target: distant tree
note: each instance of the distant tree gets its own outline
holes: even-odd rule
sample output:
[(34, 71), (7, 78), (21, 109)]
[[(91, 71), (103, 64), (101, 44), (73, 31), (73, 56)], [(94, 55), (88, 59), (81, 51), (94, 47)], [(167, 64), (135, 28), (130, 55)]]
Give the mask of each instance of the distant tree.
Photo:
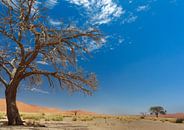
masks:
[(149, 110), (151, 115), (153, 115), (154, 114), (157, 118), (159, 115), (160, 114), (164, 114), (162, 115), (166, 114), (166, 110), (161, 106), (153, 106), (152, 108), (151, 106)]
[[(32, 86), (40, 84), (43, 77), (48, 80), (49, 86), (56, 86), (55, 80), (57, 80), (59, 85), (63, 88), (66, 88), (70, 91), (80, 91), (85, 93), (91, 95), (93, 91), (97, 89), (97, 82), (95, 74), (91, 73), (87, 73), (81, 70), (77, 64), (77, 60), (79, 56), (85, 56), (89, 53), (88, 46), (90, 43), (95, 44), (101, 44), (102, 35), (99, 30), (89, 27), (89, 29), (83, 29), (65, 24), (63, 23), (60, 28), (49, 25), (45, 15), (41, 11), (41, 5), (39, 1), (35, 0), (0, 0), (0, 36), (1, 40), (0, 47), (0, 81), (1, 85), (5, 87), (5, 92), (7, 111), (8, 125), (22, 125), (23, 123), (20, 117), (18, 109), (16, 103), (16, 99), (17, 91), (20, 86), (21, 82), (29, 82)], [(48, 65), (45, 67), (43, 66)]]
[(146, 117), (147, 113), (146, 112), (142, 112), (139, 114), (141, 114), (140, 118), (143, 119)]
[(74, 111), (74, 115), (77, 116), (78, 111), (76, 111), (78, 110)]

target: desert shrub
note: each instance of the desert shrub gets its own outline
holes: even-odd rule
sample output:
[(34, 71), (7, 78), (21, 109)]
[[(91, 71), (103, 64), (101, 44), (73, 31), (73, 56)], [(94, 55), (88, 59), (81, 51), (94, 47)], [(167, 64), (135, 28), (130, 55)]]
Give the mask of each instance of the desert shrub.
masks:
[(45, 118), (43, 117), (45, 116), (39, 115), (34, 114), (32, 115), (24, 115), (23, 113), (22, 118), (25, 120), (33, 120), (38, 121)]
[(102, 118), (104, 118), (106, 121), (107, 117), (106, 116)]
[(145, 119), (145, 116), (140, 116), (140, 119)]
[(44, 113), (40, 114), (44, 117), (46, 114)]
[(51, 119), (49, 118), (45, 118), (45, 121), (51, 121)]
[(52, 115), (48, 116), (45, 116), (44, 120), (45, 118), (45, 121), (63, 121), (63, 118), (65, 118), (61, 115)]
[(175, 123), (176, 121), (176, 119), (174, 118), (161, 118), (160, 121), (163, 122), (168, 122)]
[(54, 121), (63, 121), (63, 116), (61, 115), (56, 115), (52, 117), (51, 120)]
[(79, 120), (83, 121), (92, 121), (93, 119), (93, 117), (84, 117)]
[(175, 123), (183, 123), (184, 119), (181, 118), (177, 118)]
[(72, 120), (73, 121), (77, 121), (77, 117), (73, 117)]
[(123, 117), (119, 118), (120, 121), (124, 121), (127, 120)]
[(6, 119), (5, 116), (5, 114), (4, 113), (0, 113), (0, 119)]
[(72, 117), (72, 115), (63, 115), (64, 119), (66, 117)]
[(122, 118), (118, 116), (118, 117), (115, 118), (118, 120), (120, 120)]
[(176, 123), (176, 119), (174, 118), (170, 118), (169, 117), (168, 122), (172, 123)]
[(146, 113), (142, 112), (141, 113), (140, 119), (145, 119), (146, 115)]
[(32, 120), (39, 121), (41, 118), (37, 116), (25, 116), (27, 117), (23, 117), (23, 119), (27, 119)]
[(160, 119), (160, 121), (164, 123), (166, 120), (164, 119)]

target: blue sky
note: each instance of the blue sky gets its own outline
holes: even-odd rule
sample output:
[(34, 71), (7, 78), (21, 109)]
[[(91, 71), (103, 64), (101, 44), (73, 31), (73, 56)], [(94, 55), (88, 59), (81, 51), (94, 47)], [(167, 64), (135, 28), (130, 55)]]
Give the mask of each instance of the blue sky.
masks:
[(169, 113), (180, 112), (184, 112), (184, 103), (182, 102), (184, 89), (184, 12), (184, 1), (180, 0), (117, 0), (103, 0), (96, 2), (99, 0), (47, 0), (45, 6), (49, 8), (49, 22), (55, 26), (60, 25), (60, 18), (67, 22), (76, 21), (71, 24), (75, 24), (79, 26), (98, 26), (106, 36), (106, 44), (102, 47), (94, 46), (91, 52), (94, 56), (80, 63), (86, 70), (96, 72), (99, 82), (99, 87), (93, 96), (88, 96), (78, 93), (70, 94), (66, 91), (59, 88), (49, 89), (47, 84), (43, 83), (39, 89), (33, 89), (28, 91), (24, 89), (19, 89), (18, 99), (27, 103), (60, 108), (65, 109), (85, 109), (102, 113), (123, 114), (138, 114), (141, 112), (147, 112), (150, 106), (159, 105), (164, 106)]

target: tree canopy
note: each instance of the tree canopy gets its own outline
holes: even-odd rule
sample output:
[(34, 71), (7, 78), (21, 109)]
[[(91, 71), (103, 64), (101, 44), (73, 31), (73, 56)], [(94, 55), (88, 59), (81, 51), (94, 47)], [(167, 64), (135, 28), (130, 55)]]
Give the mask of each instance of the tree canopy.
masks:
[[(96, 76), (92, 73), (83, 73), (83, 70), (77, 66), (77, 58), (83, 54), (89, 53), (88, 49), (88, 45), (93, 42), (100, 44), (101, 34), (99, 30), (92, 28), (82, 29), (68, 24), (64, 24), (57, 28), (49, 24), (46, 17), (42, 15), (41, 10), (41, 5), (38, 5), (36, 0), (5, 1), (1, 0), (1, 8), (2, 12), (0, 16), (0, 38), (1, 36), (0, 62), (1, 67), (0, 80), (1, 82), (6, 88), (9, 84), (15, 77), (19, 77), (19, 80), (29, 78), (30, 83), (39, 83), (43, 75), (48, 79), (50, 86), (54, 85), (52, 81), (53, 78), (57, 79), (62, 87), (66, 86), (70, 90), (75, 91), (81, 90), (86, 93), (90, 94), (89, 87), (87, 90), (86, 86), (90, 86), (91, 89), (96, 89)], [(43, 66), (44, 65), (50, 66), (50, 68), (46, 70)], [(4, 78), (8, 76), (10, 78)]]
[(57, 80), (61, 88), (66, 88), (70, 91), (80, 91), (90, 95), (97, 87), (97, 81), (96, 77), (94, 73), (87, 73), (79, 66), (77, 61), (80, 56), (86, 56), (90, 51), (88, 47), (91, 44), (102, 44), (102, 39), (103, 37), (101, 33), (98, 29), (90, 27), (86, 28), (82, 28), (75, 26), (73, 26), (68, 23), (64, 23), (58, 27), (53, 26), (49, 23), (46, 15), (42, 13), (44, 9), (39, 1), (35, 0), (1, 0), (0, 3), (0, 39), (1, 37), (0, 46), (0, 82), (5, 88), (6, 92), (5, 92), (7, 104), (7, 115), (9, 120), (9, 124), (20, 124), (22, 123), (15, 103), (16, 99), (17, 88), (19, 87), (21, 82), (24, 81), (30, 82), (33, 85), (40, 84), (44, 76), (47, 79), (50, 86), (54, 86), (54, 81), (52, 80)]
[(166, 114), (166, 110), (161, 106), (152, 106), (154, 107), (150, 107), (149, 112), (150, 110), (150, 114), (152, 114), (156, 115), (157, 118), (159, 114)]

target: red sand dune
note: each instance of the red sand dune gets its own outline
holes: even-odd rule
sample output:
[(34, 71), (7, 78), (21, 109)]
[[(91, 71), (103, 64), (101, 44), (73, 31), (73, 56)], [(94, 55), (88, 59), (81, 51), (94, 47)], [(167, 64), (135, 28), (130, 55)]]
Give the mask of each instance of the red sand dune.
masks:
[[(36, 113), (59, 113), (63, 112), (62, 110), (54, 108), (49, 108), (40, 106), (32, 105), (27, 104), (19, 101), (17, 101), (17, 105), (19, 109), (20, 112)], [(6, 106), (5, 99), (0, 99), (0, 111), (6, 111)]]
[(65, 111), (65, 113), (72, 114), (78, 113), (76, 114), (78, 115), (96, 115), (98, 114), (94, 112), (90, 112), (83, 110), (68, 110), (70, 111)]
[[(17, 101), (17, 105), (20, 112), (35, 113), (59, 113), (68, 114), (72, 115), (76, 113), (74, 112), (77, 112), (77, 114), (84, 115), (93, 115), (97, 113), (91, 112), (90, 112), (83, 110), (75, 110), (67, 111), (55, 108), (51, 108), (45, 107), (34, 105), (27, 104), (19, 101)], [(5, 99), (0, 99), (0, 110), (1, 112), (5, 112), (6, 110), (6, 106)]]
[(160, 117), (171, 118), (183, 118), (184, 120), (184, 113), (176, 113), (172, 114), (160, 115)]

